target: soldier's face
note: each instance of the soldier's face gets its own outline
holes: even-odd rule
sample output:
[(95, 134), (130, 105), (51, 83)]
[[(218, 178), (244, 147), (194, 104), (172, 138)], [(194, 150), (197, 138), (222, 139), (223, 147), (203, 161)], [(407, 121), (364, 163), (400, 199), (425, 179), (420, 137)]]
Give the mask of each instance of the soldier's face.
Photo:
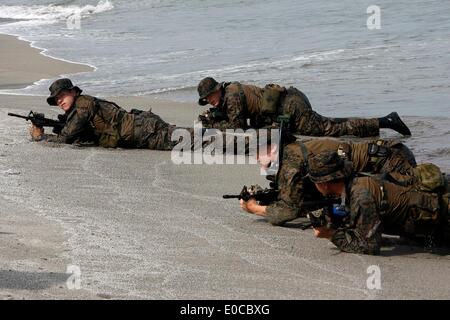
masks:
[(70, 110), (71, 109), (73, 105), (75, 100), (76, 92), (75, 90), (62, 90), (55, 98), (55, 100), (58, 106), (59, 107), (66, 112)]
[(335, 182), (315, 183), (317, 190), (325, 196), (341, 196), (345, 188), (345, 185), (343, 181), (339, 181)]
[(330, 190), (329, 189), (329, 183), (315, 183), (315, 185), (318, 191), (324, 195), (326, 196), (329, 195)]
[(221, 90), (217, 90), (206, 97), (207, 102), (211, 105), (215, 107), (217, 107), (220, 105), (221, 95)]

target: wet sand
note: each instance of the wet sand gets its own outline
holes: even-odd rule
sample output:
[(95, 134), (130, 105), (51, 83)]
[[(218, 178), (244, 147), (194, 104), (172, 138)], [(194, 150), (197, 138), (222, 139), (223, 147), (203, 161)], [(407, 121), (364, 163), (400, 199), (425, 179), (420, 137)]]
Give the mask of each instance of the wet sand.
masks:
[(24, 41), (20, 41), (17, 37), (8, 35), (0, 35), (0, 90), (5, 89), (12, 89), (23, 88), (41, 79), (50, 79), (61, 75), (93, 71), (92, 67), (81, 64), (75, 64), (50, 58), (41, 54), (42, 50), (31, 47), (29, 42)]
[[(311, 230), (273, 227), (263, 219), (242, 212), (236, 200), (222, 200), (222, 194), (239, 192), (243, 184), (266, 183), (255, 165), (174, 165), (168, 152), (162, 151), (91, 148), (30, 142), (25, 120), (8, 117), (7, 112), (26, 113), (32, 109), (56, 118), (57, 108), (46, 106), (45, 97), (0, 95), (0, 298), (13, 299), (313, 299), (449, 299), (450, 256), (424, 253), (422, 248), (400, 245), (383, 247), (382, 256), (376, 257), (339, 253), (329, 241), (314, 238)], [(423, 118), (405, 117), (414, 137), (403, 140), (417, 153), (418, 161), (433, 160), (448, 171), (448, 121), (444, 118)], [(166, 121), (183, 126), (191, 126), (199, 111), (197, 105), (162, 101), (153, 97), (110, 97), (126, 109), (150, 107)], [(379, 265), (382, 276), (382, 290), (371, 290), (367, 288), (368, 268), (372, 265)], [(68, 289), (66, 269), (71, 265), (78, 266), (81, 272), (81, 290)], [(10, 79), (2, 80), (1, 85), (17, 82), (12, 71)], [(399, 136), (383, 132), (383, 136)]]

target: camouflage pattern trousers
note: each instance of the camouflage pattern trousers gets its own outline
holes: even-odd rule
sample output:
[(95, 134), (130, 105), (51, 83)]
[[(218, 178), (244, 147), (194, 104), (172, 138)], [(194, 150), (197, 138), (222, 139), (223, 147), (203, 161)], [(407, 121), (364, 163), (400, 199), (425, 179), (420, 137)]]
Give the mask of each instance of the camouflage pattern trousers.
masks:
[[(202, 149), (215, 141), (214, 139), (207, 139), (204, 141), (203, 136), (207, 130), (206, 128), (198, 129), (187, 127), (179, 127), (168, 123), (161, 119), (161, 117), (149, 111), (141, 113), (135, 117), (134, 130), (134, 147), (139, 148), (145, 148), (153, 150), (164, 150), (169, 151), (179, 144), (185, 150), (189, 149), (193, 151)], [(180, 130), (179, 134), (174, 134), (175, 130)], [(225, 139), (225, 135), (222, 134), (222, 139)], [(174, 135), (175, 140), (172, 139)], [(214, 131), (212, 136), (214, 136)]]
[(171, 150), (174, 146), (171, 140), (171, 134), (176, 127), (169, 124), (160, 118), (161, 117), (149, 111), (139, 113), (135, 117), (134, 123), (133, 142), (134, 142), (132, 147), (139, 148), (145, 148), (153, 150)]
[(281, 103), (282, 113), (291, 115), (294, 134), (313, 136), (328, 136), (337, 137), (347, 135), (351, 135), (359, 137), (379, 136), (379, 121), (375, 118), (370, 119), (356, 118), (343, 118), (335, 119), (322, 116), (313, 110), (307, 97), (299, 90), (291, 86), (287, 91), (285, 96)]

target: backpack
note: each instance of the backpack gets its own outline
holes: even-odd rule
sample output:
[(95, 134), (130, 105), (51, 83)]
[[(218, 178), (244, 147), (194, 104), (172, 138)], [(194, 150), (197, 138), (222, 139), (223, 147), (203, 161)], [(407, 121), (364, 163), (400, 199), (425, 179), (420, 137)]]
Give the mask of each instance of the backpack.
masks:
[(427, 192), (432, 192), (444, 187), (445, 183), (444, 176), (441, 171), (439, 167), (431, 163), (425, 163), (417, 165), (413, 170), (413, 173), (417, 180), (416, 185), (419, 190)]

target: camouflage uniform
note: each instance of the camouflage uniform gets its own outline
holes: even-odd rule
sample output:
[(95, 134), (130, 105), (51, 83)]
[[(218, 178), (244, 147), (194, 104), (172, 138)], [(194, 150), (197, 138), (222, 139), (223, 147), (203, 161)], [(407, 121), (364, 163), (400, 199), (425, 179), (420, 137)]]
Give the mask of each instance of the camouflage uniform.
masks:
[[(232, 82), (218, 84), (212, 87), (222, 90), (223, 97), (221, 103), (216, 112), (222, 116), (208, 119), (201, 116), (199, 118), (207, 128), (216, 128), (221, 130), (239, 128), (243, 129), (269, 127), (277, 124), (277, 115), (291, 115), (291, 129), (294, 134), (313, 136), (335, 136), (352, 135), (360, 137), (379, 136), (379, 120), (375, 118), (369, 119), (350, 118), (339, 121), (331, 118), (324, 117), (313, 111), (308, 98), (298, 89), (291, 87), (287, 89), (276, 85), (269, 85), (264, 88)], [(198, 89), (201, 96), (198, 104), (205, 105), (205, 94), (212, 91), (202, 87), (210, 86), (216, 83), (213, 78), (207, 78), (201, 81)], [(265, 108), (268, 104), (272, 106), (272, 111)], [(250, 125), (246, 124), (249, 118)]]
[(381, 233), (407, 236), (431, 234), (435, 231), (446, 226), (448, 217), (448, 201), (449, 185), (447, 180), (439, 192), (424, 192), (416, 185), (403, 186), (386, 180), (381, 177), (352, 177), (350, 172), (344, 173), (343, 166), (332, 168), (327, 165), (339, 162), (332, 158), (332, 152), (324, 152), (310, 159), (309, 162), (311, 179), (316, 183), (327, 182), (340, 178), (346, 178), (345, 196), (345, 207), (349, 215), (348, 219), (336, 229), (330, 240), (342, 251), (354, 253), (375, 254), (380, 253), (381, 239)]
[[(214, 144), (215, 148), (220, 148), (217, 152), (228, 152), (232, 149), (235, 155), (241, 151), (246, 154), (251, 153), (250, 138), (246, 136), (244, 150), (237, 149), (238, 137), (229, 137), (224, 133), (212, 131), (207, 133), (206, 128), (198, 129), (177, 126), (168, 124), (157, 115), (149, 111), (135, 110), (128, 112), (116, 104), (111, 102), (86, 95), (78, 95), (70, 111), (65, 114), (66, 123), (58, 136), (52, 135), (44, 135), (43, 140), (50, 142), (67, 143), (75, 143), (92, 142), (106, 148), (145, 148), (155, 150), (171, 150), (179, 143), (179, 150), (200, 150), (205, 147)], [(190, 142), (184, 142), (182, 138), (172, 141), (172, 134), (179, 129), (186, 131), (190, 136)], [(218, 133), (222, 135), (223, 150), (220, 151), (221, 145), (215, 144)]]
[(412, 186), (406, 187), (385, 181), (381, 182), (371, 177), (360, 177), (352, 180), (347, 186), (349, 197), (347, 205), (351, 215), (348, 224), (337, 229), (331, 240), (340, 250), (353, 253), (378, 254), (381, 246), (381, 233), (408, 236), (415, 236), (418, 232), (426, 235), (433, 232), (440, 224), (445, 225), (448, 214), (448, 206), (440, 206), (442, 199), (438, 194), (419, 191)]
[[(67, 143), (82, 142), (91, 141), (103, 147), (112, 148), (118, 147), (127, 148), (146, 148), (160, 150), (171, 150), (177, 142), (171, 142), (171, 134), (177, 127), (169, 124), (164, 121), (157, 115), (149, 111), (132, 113), (128, 112), (114, 103), (86, 95), (78, 95), (71, 110), (66, 113), (66, 124), (58, 136), (50, 135), (46, 135), (45, 140), (54, 142)], [(193, 128), (184, 128), (190, 131), (193, 136)]]
[[(227, 143), (223, 145), (223, 153), (232, 150), (236, 153), (242, 151), (237, 148), (240, 139), (236, 136), (231, 139), (222, 133), (211, 130), (190, 128), (176, 127), (165, 122), (157, 115), (149, 111), (133, 110), (128, 112), (112, 102), (81, 94), (83, 90), (73, 85), (70, 79), (65, 78), (54, 81), (49, 89), (51, 95), (46, 99), (49, 105), (57, 106), (57, 98), (62, 92), (75, 90), (77, 94), (72, 107), (64, 116), (58, 117), (61, 121), (65, 121), (65, 125), (58, 135), (45, 135), (33, 138), (37, 140), (43, 140), (62, 143), (87, 142), (93, 142), (105, 148), (145, 148), (159, 150), (172, 150), (176, 146), (179, 151), (188, 149), (195, 150), (214, 144), (208, 151), (215, 152), (222, 147), (218, 144), (222, 141)], [(252, 148), (249, 137), (245, 137), (245, 153), (249, 153)], [(181, 137), (176, 141), (172, 141), (173, 132), (178, 129), (184, 130), (175, 135)], [(186, 136), (186, 131), (190, 141), (183, 141)], [(221, 134), (221, 140), (218, 135)]]
[[(110, 148), (120, 147), (125, 148), (144, 148), (160, 150), (171, 150), (180, 142), (180, 149), (185, 150), (189, 147), (195, 149), (210, 144), (211, 140), (202, 143), (202, 139), (194, 139), (195, 133), (194, 128), (181, 128), (167, 123), (158, 116), (150, 111), (133, 110), (128, 112), (113, 102), (111, 102), (86, 95), (81, 95), (82, 91), (79, 87), (73, 85), (71, 79), (63, 78), (53, 82), (49, 88), (50, 96), (46, 99), (49, 105), (56, 106), (58, 97), (63, 98), (60, 93), (76, 91), (72, 107), (62, 116), (57, 117), (62, 121), (66, 121), (64, 126), (57, 135), (43, 135), (32, 139), (63, 143), (86, 142), (93, 142), (103, 147)], [(181, 138), (176, 141), (171, 141), (172, 133), (177, 129), (184, 129), (190, 136), (190, 145)]]
[[(412, 167), (416, 165), (415, 158), (409, 149), (401, 143), (396, 141), (392, 141), (376, 140), (364, 143), (341, 142), (333, 139), (316, 139), (304, 142), (297, 142), (286, 145), (283, 151), (283, 157), (281, 163), (281, 167), (277, 176), (277, 186), (280, 191), (278, 201), (271, 204), (266, 208), (267, 218), (269, 222), (275, 225), (281, 225), (286, 222), (306, 215), (307, 211), (302, 208), (302, 201), (313, 201), (322, 200), (323, 196), (319, 193), (312, 182), (307, 177), (307, 159), (314, 156), (324, 151), (335, 151), (339, 150), (342, 157), (351, 161), (354, 172), (384, 173), (393, 172), (397, 172), (405, 175), (409, 175)], [(385, 147), (388, 151), (385, 156), (380, 156), (375, 154), (369, 155), (369, 148), (374, 145)]]

